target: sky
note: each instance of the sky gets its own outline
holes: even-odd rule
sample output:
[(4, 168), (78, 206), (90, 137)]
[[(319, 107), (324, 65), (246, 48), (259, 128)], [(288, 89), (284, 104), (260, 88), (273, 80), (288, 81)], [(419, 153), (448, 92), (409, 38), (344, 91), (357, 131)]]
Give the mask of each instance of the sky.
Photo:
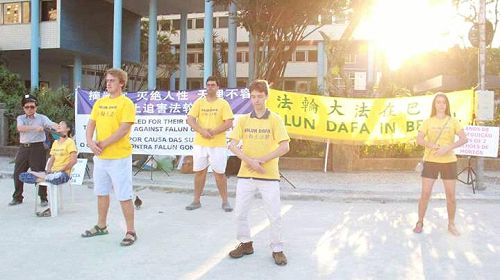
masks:
[[(468, 32), (473, 23), (467, 22), (459, 14), (466, 15), (470, 13), (469, 6), (465, 5), (459, 10), (452, 6), (451, 0), (378, 0), (372, 10), (370, 15), (360, 26), (358, 32), (375, 41), (377, 48), (385, 53), (390, 68), (395, 70), (407, 59), (418, 54), (435, 50), (445, 50), (456, 45), (463, 47), (469, 47)], [(493, 11), (494, 5), (490, 5), (487, 17), (494, 21)], [(492, 46), (500, 47), (500, 36), (496, 35)], [(480, 1), (470, 0), (476, 4)]]

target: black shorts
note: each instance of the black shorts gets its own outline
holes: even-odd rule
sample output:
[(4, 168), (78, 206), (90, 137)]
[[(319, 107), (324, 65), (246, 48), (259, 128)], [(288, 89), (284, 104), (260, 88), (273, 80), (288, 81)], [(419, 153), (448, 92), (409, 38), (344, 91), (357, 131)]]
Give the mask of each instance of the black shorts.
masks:
[(446, 180), (457, 180), (457, 162), (442, 163), (430, 162), (425, 161), (423, 167), (421, 176), (426, 178), (437, 179), (439, 175), (441, 179)]

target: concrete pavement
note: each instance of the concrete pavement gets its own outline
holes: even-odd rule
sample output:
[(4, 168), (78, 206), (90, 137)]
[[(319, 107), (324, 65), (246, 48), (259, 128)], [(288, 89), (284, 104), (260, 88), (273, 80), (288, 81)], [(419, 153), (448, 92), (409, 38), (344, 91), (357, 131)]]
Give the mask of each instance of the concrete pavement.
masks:
[(431, 200), (423, 234), (414, 234), (411, 230), (416, 220), (416, 203), (393, 201), (389, 203), (353, 201), (349, 203), (325, 201), (282, 200), (283, 238), (289, 263), (284, 267), (275, 266), (271, 257), (268, 223), (260, 200), (256, 200), (250, 215), (255, 253), (237, 260), (227, 257), (228, 252), (236, 246), (234, 213), (227, 213), (220, 209), (220, 199), (213, 196), (202, 197), (203, 208), (187, 212), (183, 207), (192, 200), (190, 194), (164, 192), (159, 189), (138, 189), (137, 193), (144, 201), (143, 209), (136, 211), (136, 225), (138, 240), (132, 247), (124, 248), (118, 245), (124, 234), (124, 223), (118, 203), (113, 198), (108, 221), (109, 235), (83, 239), (79, 234), (96, 223), (96, 199), (88, 187), (74, 187), (74, 203), (70, 200), (67, 189), (63, 193), (65, 207), (56, 218), (39, 218), (34, 215), (34, 192), (27, 184), (24, 204), (12, 207), (7, 206), (11, 193), (11, 178), (0, 179), (0, 222), (3, 230), (0, 245), (0, 276), (1, 280), (91, 279), (271, 279), (495, 279), (500, 272), (500, 246), (498, 201), (476, 203), (472, 200), (459, 200), (456, 223), (462, 235), (456, 238), (446, 232), (446, 203), (441, 200)]
[[(421, 187), (421, 178), (417, 173), (408, 171), (351, 172), (347, 173), (310, 171), (283, 170), (282, 173), (296, 188), (284, 180), (281, 181), (282, 198), (286, 200), (312, 200), (342, 202), (363, 201), (390, 202), (394, 201), (399, 202), (416, 202), (419, 198)], [(160, 171), (153, 171), (152, 180), (150, 171), (142, 171), (134, 177), (134, 186), (137, 190), (148, 189), (179, 193), (193, 193), (193, 174), (183, 174), (176, 170), (168, 176)], [(470, 200), (476, 202), (495, 201), (500, 202), (500, 171), (486, 171), (486, 190), (473, 194), (471, 186), (457, 182), (457, 200)], [(12, 158), (0, 157), (0, 176), (8, 177), (12, 176), (13, 170)], [(208, 196), (217, 196), (218, 193), (213, 176), (209, 174), (204, 194)], [(439, 180), (434, 187), (433, 199), (445, 200), (442, 184)], [(234, 197), (237, 178), (231, 176), (228, 180), (228, 187), (229, 195)], [(92, 180), (86, 177), (84, 184), (92, 187)]]

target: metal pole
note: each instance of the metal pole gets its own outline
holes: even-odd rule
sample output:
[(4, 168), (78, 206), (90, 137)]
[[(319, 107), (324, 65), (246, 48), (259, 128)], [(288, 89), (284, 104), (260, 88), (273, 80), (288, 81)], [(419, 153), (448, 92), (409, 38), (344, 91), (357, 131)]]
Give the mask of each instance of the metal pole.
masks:
[(122, 10), (123, 4), (122, 0), (114, 0), (114, 6), (113, 29), (113, 68), (121, 68), (121, 58), (122, 36)]
[(149, 18), (148, 51), (148, 90), (155, 90), (157, 87), (156, 83), (157, 75), (157, 33), (157, 0), (150, 0), (149, 5)]
[[(485, 88), (485, 81), (486, 59), (486, 51), (485, 16), (486, 12), (485, 5), (485, 0), (479, 0), (480, 4), (479, 15), (479, 73), (479, 89), (484, 92)], [(476, 185), (478, 190), (482, 190), (487, 189), (483, 182), (484, 176), (484, 160), (482, 157), (478, 157), (477, 164)], [(480, 125), (482, 123), (477, 123)]]
[(40, 1), (32, 1), (31, 2), (31, 53), (30, 57), (31, 69), (31, 91), (39, 87), (39, 59), (40, 37)]

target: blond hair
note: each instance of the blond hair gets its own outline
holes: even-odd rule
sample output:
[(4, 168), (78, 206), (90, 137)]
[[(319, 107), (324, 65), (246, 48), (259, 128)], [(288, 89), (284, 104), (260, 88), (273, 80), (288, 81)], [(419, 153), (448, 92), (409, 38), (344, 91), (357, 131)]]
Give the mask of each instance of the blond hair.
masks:
[(106, 71), (106, 75), (108, 75), (108, 74), (116, 78), (118, 78), (119, 82), (124, 84), (123, 85), (122, 88), (125, 88), (127, 84), (128, 76), (127, 72), (123, 71), (122, 69), (116, 68), (111, 68)]

